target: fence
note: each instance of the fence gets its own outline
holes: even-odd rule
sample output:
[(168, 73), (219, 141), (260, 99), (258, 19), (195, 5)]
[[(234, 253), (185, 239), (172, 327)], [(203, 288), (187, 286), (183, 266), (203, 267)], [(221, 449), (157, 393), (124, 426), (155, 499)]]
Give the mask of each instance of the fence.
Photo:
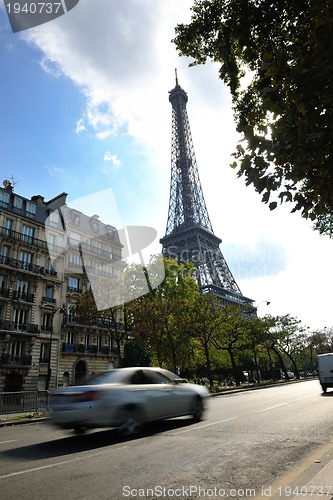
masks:
[(31, 412), (40, 412), (48, 410), (49, 402), (49, 391), (25, 391), (23, 392), (6, 392), (0, 393), (0, 414), (20, 413)]

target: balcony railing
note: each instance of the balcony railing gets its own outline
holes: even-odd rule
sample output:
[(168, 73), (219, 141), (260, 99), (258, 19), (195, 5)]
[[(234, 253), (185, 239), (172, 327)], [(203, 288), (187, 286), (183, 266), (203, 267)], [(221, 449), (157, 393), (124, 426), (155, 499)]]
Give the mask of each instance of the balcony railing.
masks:
[(119, 356), (119, 350), (115, 348), (111, 348), (106, 346), (88, 345), (82, 344), (71, 344), (63, 343), (62, 350), (63, 353), (74, 353), (87, 354), (115, 356)]
[[(101, 319), (95, 318), (88, 318), (77, 315), (72, 314), (68, 314), (66, 318), (66, 322), (74, 324), (78, 326), (86, 326), (98, 328), (102, 328), (110, 330), (114, 330), (115, 328), (115, 323), (112, 321), (106, 321), (108, 320), (102, 321)], [(119, 328), (119, 324), (117, 324), (118, 326)]]
[(24, 261), (19, 260), (15, 259), (5, 256), (0, 256), (0, 264), (4, 265), (25, 271), (33, 272), (34, 273), (52, 276), (57, 276), (57, 272), (53, 270), (46, 269), (43, 267), (31, 264)]
[(53, 303), (53, 304), (56, 303), (56, 299), (52, 297), (43, 296), (42, 298), (42, 302)]
[(71, 293), (82, 293), (82, 289), (78, 288), (79, 287), (74, 287), (68, 286), (67, 289), (68, 292)]
[(102, 248), (95, 246), (85, 242), (82, 242), (73, 238), (69, 237), (67, 240), (68, 245), (72, 247), (76, 247), (76, 248), (80, 247), (82, 251), (88, 252), (93, 254), (98, 255), (107, 259), (117, 261), (121, 260), (121, 254), (116, 253), (115, 251), (111, 252), (110, 250), (106, 250)]
[(19, 323), (14, 321), (0, 320), (0, 329), (10, 331), (18, 331), (30, 333), (38, 333), (38, 326), (37, 324), (25, 323)]
[(26, 244), (46, 250), (48, 250), (48, 245), (46, 241), (38, 239), (32, 236), (21, 233), (5, 227), (1, 226), (0, 229), (0, 235), (6, 238), (21, 242)]
[(31, 272), (38, 274), (45, 274), (45, 270), (43, 267), (35, 265), (32, 264), (24, 261), (15, 259), (5, 256), (0, 256), (0, 264), (1, 264), (18, 269)]
[(31, 365), (32, 356), (28, 355), (20, 355), (2, 354), (1, 357), (1, 365), (17, 365), (21, 366), (23, 365), (27, 366)]
[(13, 291), (13, 300), (20, 300), (33, 303), (34, 301), (34, 294), (30, 294), (25, 292), (17, 291)]

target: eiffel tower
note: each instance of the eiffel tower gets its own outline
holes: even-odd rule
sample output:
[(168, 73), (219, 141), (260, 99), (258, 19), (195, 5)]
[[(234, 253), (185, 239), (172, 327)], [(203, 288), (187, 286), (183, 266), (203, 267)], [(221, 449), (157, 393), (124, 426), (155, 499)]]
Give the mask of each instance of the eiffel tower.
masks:
[(222, 240), (214, 235), (205, 202), (199, 176), (192, 140), (186, 106), (188, 99), (187, 94), (179, 85), (176, 70), (176, 87), (169, 92), (169, 100), (172, 106), (172, 138), (170, 198), (167, 224), (165, 236), (159, 240), (163, 248), (163, 255), (175, 258), (180, 262), (192, 261), (196, 269), (196, 278), (202, 294), (210, 293), (218, 297), (223, 304), (251, 304), (252, 300), (243, 296), (224, 258), (219, 246)]

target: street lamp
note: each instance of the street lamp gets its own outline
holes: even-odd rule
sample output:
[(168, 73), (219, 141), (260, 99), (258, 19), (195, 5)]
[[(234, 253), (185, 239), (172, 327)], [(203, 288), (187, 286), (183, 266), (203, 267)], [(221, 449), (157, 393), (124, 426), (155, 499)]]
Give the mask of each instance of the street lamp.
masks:
[(262, 300), (264, 301), (259, 302), (259, 304), (255, 307), (248, 311), (246, 311), (246, 314), (250, 315), (249, 316), (254, 313), (257, 313), (258, 309), (261, 304), (266, 303), (267, 306), (270, 305), (271, 302), (266, 300)]

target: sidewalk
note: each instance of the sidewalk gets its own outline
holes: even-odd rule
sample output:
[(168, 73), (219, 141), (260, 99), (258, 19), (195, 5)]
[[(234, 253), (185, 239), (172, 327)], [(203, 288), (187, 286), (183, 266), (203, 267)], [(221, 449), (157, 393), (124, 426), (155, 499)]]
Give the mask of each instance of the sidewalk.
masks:
[(290, 499), (288, 500), (317, 500), (322, 499), (329, 500), (333, 500), (333, 441), (330, 442), (320, 447), (315, 451), (295, 464), (290, 471), (275, 480), (273, 484), (263, 487), (260, 493), (254, 499), (261, 500), (267, 499), (274, 500)]
[(19, 425), (29, 423), (35, 423), (43, 421), (48, 420), (49, 417), (44, 413), (40, 413), (40, 414), (32, 412), (26, 413), (4, 414), (0, 415), (0, 428), (3, 427), (15, 425)]

